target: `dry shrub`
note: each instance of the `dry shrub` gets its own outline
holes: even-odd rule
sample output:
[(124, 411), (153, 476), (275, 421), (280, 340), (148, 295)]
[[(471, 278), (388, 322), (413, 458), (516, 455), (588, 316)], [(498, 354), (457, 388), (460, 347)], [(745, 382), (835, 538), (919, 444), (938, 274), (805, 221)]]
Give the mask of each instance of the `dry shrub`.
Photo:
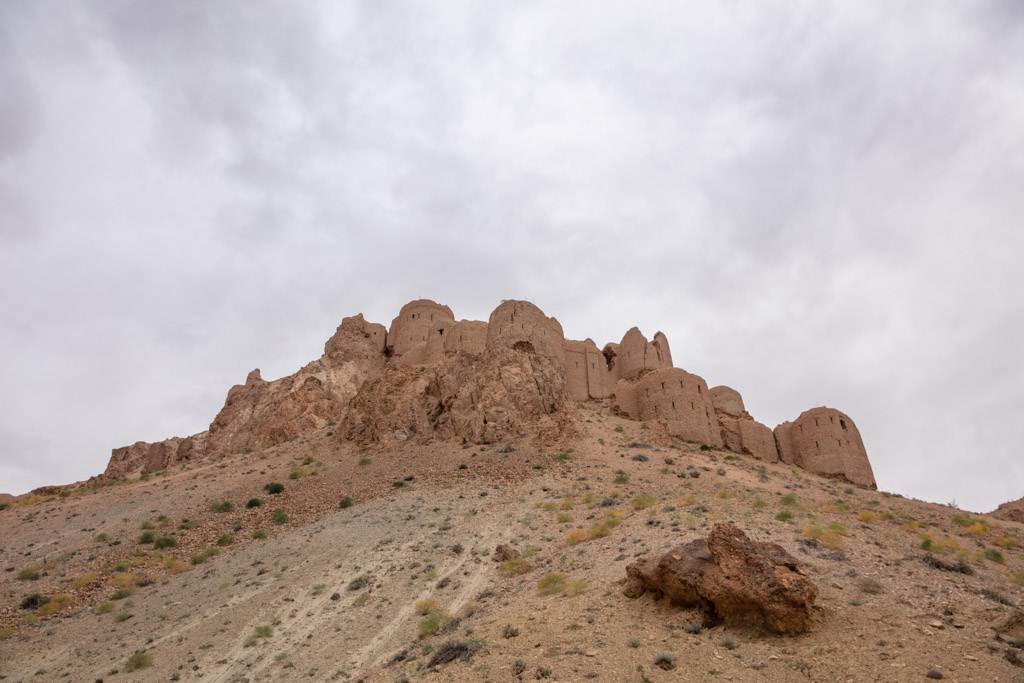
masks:
[(507, 576), (514, 576), (524, 574), (530, 571), (533, 567), (523, 557), (514, 557), (504, 561), (501, 565), (500, 569), (503, 574)]
[(440, 609), (438, 602), (434, 598), (419, 601), (415, 603), (415, 611), (420, 615), (425, 616)]

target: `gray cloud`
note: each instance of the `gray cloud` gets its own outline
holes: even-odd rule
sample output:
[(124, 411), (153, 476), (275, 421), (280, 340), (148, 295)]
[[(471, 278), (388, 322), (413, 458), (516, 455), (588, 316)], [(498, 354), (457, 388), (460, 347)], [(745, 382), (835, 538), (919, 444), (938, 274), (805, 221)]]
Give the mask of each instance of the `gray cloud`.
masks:
[(677, 365), (741, 390), (753, 415), (772, 426), (822, 402), (852, 414), (864, 436), (881, 488), (982, 510), (1024, 494), (1015, 445), (1024, 442), (1021, 348), (1024, 283), (1015, 260), (1023, 250), (1024, 46), (1019, 3), (996, 1), (961, 7), (904, 3), (798, 3), (782, 14), (755, 3), (651, 3), (643, 12), (610, 4), (522, 4), (498, 8), (472, 1), (435, 7), (393, 1), (297, 8), (293, 3), (124, 2), (53, 7), (14, 1), (0, 7), (0, 313), (1, 489), (16, 491), (100, 472), (112, 447), (201, 431), (220, 407), (228, 387), (258, 365), (267, 378), (290, 373), (319, 354), (342, 316), (359, 312), (387, 324), (407, 300), (426, 296), (450, 305), (458, 317), (485, 319), (502, 298), (528, 298), (559, 319), (570, 337), (616, 342), (631, 325), (668, 333)]

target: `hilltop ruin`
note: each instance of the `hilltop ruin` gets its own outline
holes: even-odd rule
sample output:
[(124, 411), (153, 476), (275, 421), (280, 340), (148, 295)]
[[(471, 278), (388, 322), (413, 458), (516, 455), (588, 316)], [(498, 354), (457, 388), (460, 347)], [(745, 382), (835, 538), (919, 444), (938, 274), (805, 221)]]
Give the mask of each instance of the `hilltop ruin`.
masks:
[(618, 342), (599, 347), (591, 340), (567, 340), (558, 321), (527, 301), (503, 301), (485, 321), (456, 320), (450, 308), (425, 299), (405, 304), (388, 329), (357, 316), (346, 318), (325, 345), (324, 355), (293, 374), (270, 382), (263, 380), (258, 369), (229, 391), (224, 405), (207, 430), (191, 436), (116, 448), (99, 482), (162, 470), (181, 462), (268, 447), (325, 430), (332, 431), (332, 438), (352, 441), (368, 447), (441, 439), (478, 445), (527, 437), (544, 444), (573, 434), (577, 423), (576, 401), (607, 400), (615, 413), (659, 427), (667, 437), (745, 453), (770, 462), (778, 461), (873, 489), (874, 477), (858, 430), (849, 416), (828, 407), (814, 408), (772, 430), (747, 414), (740, 393), (726, 386), (709, 387), (703, 378), (673, 366), (668, 340), (660, 331), (649, 342), (635, 326)]

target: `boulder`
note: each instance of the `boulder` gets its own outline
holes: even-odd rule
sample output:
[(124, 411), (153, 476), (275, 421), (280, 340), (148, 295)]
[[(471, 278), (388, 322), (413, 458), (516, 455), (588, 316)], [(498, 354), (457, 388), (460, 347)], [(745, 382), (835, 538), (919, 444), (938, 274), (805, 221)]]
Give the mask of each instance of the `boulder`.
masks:
[(649, 591), (657, 597), (665, 596), (675, 604), (701, 609), (703, 623), (709, 627), (724, 622), (730, 625), (760, 628), (779, 634), (797, 634), (808, 630), (813, 604), (819, 591), (795, 558), (779, 545), (753, 541), (733, 524), (717, 523), (705, 539), (698, 539), (676, 547), (659, 557), (644, 558), (627, 566), (627, 582), (623, 593), (634, 599)]
[(1024, 523), (1024, 498), (1004, 503), (999, 506), (992, 514), (998, 518), (1015, 522)]

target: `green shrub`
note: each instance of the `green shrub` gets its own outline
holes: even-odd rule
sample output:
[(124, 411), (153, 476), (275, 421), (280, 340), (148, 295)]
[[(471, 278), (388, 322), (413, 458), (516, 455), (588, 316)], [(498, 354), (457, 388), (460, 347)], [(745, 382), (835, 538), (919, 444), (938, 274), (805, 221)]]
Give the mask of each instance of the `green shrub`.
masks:
[(170, 536), (165, 536), (156, 537), (153, 543), (155, 548), (159, 549), (174, 548), (178, 546), (178, 543), (176, 539)]
[(425, 639), (450, 626), (454, 620), (452, 616), (442, 611), (436, 611), (431, 613), (419, 622), (418, 629), (420, 639)]
[(351, 507), (354, 503), (353, 499), (349, 496), (345, 496), (340, 499), (339, 504), (339, 508), (343, 508), (342, 509)]
[(17, 580), (36, 580), (40, 578), (39, 569), (37, 566), (31, 566), (20, 570), (16, 576)]
[(263, 539), (267, 538), (267, 532), (262, 529), (257, 529), (251, 533), (251, 538), (259, 540), (259, 539)]
[(273, 522), (279, 525), (287, 523), (289, 521), (289, 517), (283, 509), (276, 509), (273, 514)]
[(130, 672), (146, 668), (152, 666), (152, 655), (142, 652), (137, 652), (130, 656), (125, 664), (124, 669), (126, 672)]
[(793, 513), (788, 510), (783, 510), (776, 514), (775, 519), (779, 521), (788, 521), (793, 519)]
[(246, 508), (249, 509), (261, 506), (264, 502), (262, 499), (253, 497), (249, 499), (246, 504)]
[(269, 494), (274, 495), (282, 493), (285, 488), (283, 484), (275, 482), (271, 482), (264, 486), (264, 490)]
[(989, 548), (984, 551), (985, 558), (989, 560), (997, 563), (1001, 565), (1005, 565), (1006, 561), (1004, 557), (1001, 552), (993, 548)]
[(154, 543), (156, 536), (152, 531), (146, 531), (139, 536), (137, 540), (138, 544), (150, 544)]
[(232, 534), (223, 534), (217, 539), (216, 544), (221, 547), (227, 546), (232, 544), (236, 541)]
[(671, 670), (675, 668), (675, 656), (667, 652), (663, 652), (656, 655), (654, 659), (654, 664), (665, 670)]
[(221, 502), (215, 502), (210, 504), (209, 509), (215, 512), (229, 512), (233, 510), (233, 504), (229, 501), (223, 501)]

